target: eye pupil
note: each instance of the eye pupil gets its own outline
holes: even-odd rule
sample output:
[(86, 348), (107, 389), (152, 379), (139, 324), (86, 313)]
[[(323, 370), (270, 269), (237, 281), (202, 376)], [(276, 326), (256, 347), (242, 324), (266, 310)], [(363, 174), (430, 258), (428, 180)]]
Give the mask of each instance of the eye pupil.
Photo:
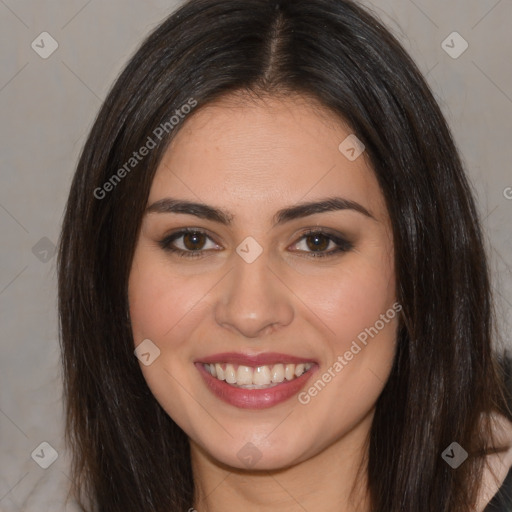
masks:
[[(307, 236), (307, 244), (309, 249), (313, 249), (314, 250), (318, 249), (322, 250), (327, 248), (329, 244), (329, 238), (324, 235), (320, 234), (316, 234), (312, 235)], [(308, 242), (313, 239), (314, 241), (313, 245)]]
[[(184, 234), (183, 239), (184, 245), (190, 250), (200, 250), (203, 245), (202, 243), (201, 245), (201, 237), (204, 237), (204, 234), (196, 232), (191, 232), (193, 233), (188, 233)], [(201, 247), (195, 247), (198, 243)]]

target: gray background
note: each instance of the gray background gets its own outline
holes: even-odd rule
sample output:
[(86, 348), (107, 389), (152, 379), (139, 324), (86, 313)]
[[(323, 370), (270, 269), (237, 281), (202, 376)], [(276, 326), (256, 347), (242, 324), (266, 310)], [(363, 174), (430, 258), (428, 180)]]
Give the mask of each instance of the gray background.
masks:
[[(63, 446), (62, 408), (56, 308), (56, 282), (54, 246), (57, 242), (63, 210), (78, 154), (109, 86), (147, 32), (172, 11), (178, 2), (159, 0), (0, 0), (0, 76), (1, 146), (0, 231), (2, 235), (0, 281), (0, 363), (0, 511), (51, 511), (74, 510), (72, 504), (64, 505), (68, 482), (69, 456)], [(512, 299), (511, 259), (512, 173), (512, 65), (512, 0), (388, 0), (368, 3), (405, 45), (425, 74), (453, 130), (478, 199), (490, 252), (503, 338), (510, 332)], [(45, 30), (60, 44), (50, 58), (42, 59), (30, 45)], [(440, 44), (455, 30), (470, 44), (466, 51), (454, 60)], [(55, 462), (44, 470), (30, 456), (42, 442), (48, 442), (59, 454)], [(447, 39), (454, 52), (460, 48), (458, 40)], [(43, 447), (44, 456), (37, 460), (48, 460), (49, 450)]]

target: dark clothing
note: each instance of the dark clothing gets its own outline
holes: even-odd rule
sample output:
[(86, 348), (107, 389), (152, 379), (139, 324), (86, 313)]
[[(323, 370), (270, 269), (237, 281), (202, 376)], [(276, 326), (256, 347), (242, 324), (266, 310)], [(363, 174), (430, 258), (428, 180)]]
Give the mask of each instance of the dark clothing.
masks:
[(512, 468), (508, 473), (506, 478), (496, 495), (493, 498), (487, 507), (486, 507), (484, 512), (512, 512)]

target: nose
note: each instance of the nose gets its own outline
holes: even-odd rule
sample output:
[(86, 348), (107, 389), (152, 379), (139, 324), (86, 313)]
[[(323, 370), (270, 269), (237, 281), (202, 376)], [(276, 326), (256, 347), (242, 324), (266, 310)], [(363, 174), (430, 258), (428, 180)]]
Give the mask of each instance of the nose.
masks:
[(290, 324), (294, 317), (294, 310), (292, 302), (293, 295), (275, 271), (269, 267), (265, 252), (256, 261), (249, 263), (238, 257), (234, 263), (235, 267), (221, 284), (218, 290), (218, 299), (215, 305), (215, 319), (218, 325), (231, 330), (248, 338), (257, 338), (271, 333)]

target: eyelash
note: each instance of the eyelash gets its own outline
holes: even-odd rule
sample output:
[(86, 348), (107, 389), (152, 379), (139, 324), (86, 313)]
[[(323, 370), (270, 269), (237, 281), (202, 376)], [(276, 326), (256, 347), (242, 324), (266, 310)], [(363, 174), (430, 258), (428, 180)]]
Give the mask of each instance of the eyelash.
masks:
[[(171, 234), (159, 242), (159, 244), (163, 250), (174, 254), (179, 257), (190, 258), (197, 258), (203, 256), (204, 250), (190, 251), (192, 250), (185, 251), (172, 246), (171, 244), (176, 240), (189, 233), (198, 234), (203, 234), (212, 240), (205, 231), (197, 228), (186, 228)], [(321, 235), (326, 236), (329, 241), (332, 241), (338, 245), (336, 249), (325, 252), (305, 252), (312, 258), (323, 258), (332, 257), (340, 253), (348, 252), (354, 247), (352, 243), (339, 237), (319, 229), (310, 229), (302, 234), (298, 241), (300, 241), (312, 235)]]

